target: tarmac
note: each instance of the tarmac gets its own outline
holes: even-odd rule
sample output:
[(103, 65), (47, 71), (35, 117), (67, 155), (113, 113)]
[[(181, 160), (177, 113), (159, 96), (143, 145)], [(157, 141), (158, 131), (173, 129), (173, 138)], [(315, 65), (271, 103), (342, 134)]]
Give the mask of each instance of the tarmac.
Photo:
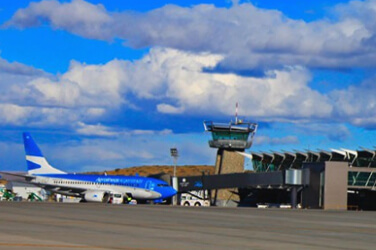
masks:
[(74, 204), (25, 202), (0, 202), (0, 249), (7, 249), (186, 249), (374, 249), (376, 245), (376, 212), (354, 211), (338, 211), (238, 208), (210, 207), (178, 207), (158, 205), (120, 205), (85, 203)]

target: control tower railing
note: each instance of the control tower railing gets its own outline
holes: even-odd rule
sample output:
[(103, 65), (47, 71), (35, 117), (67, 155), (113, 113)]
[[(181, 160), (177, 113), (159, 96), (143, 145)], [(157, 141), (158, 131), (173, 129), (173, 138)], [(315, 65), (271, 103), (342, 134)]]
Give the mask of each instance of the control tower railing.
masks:
[(209, 146), (213, 148), (242, 149), (246, 149), (251, 147), (254, 134), (256, 133), (257, 127), (256, 123), (245, 122), (241, 122), (233, 123), (235, 122), (225, 123), (215, 123), (211, 121), (205, 121), (204, 124), (205, 131), (212, 132), (212, 140), (209, 141)]

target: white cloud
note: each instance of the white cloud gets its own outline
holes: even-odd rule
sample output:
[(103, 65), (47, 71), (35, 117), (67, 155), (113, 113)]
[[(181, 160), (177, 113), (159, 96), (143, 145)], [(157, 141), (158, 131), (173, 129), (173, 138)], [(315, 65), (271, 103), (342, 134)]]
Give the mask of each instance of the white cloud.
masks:
[(206, 52), (224, 55), (221, 66), (236, 70), (243, 69), (259, 69), (264, 70), (280, 68), (286, 65), (302, 65), (308, 67), (322, 67), (337, 68), (367, 66), (376, 66), (376, 54), (374, 38), (376, 31), (376, 25), (373, 18), (376, 11), (373, 7), (376, 1), (370, 0), (362, 2), (354, 1), (347, 4), (340, 5), (335, 8), (338, 17), (335, 21), (326, 19), (309, 22), (291, 19), (285, 16), (280, 11), (260, 9), (249, 3), (238, 4), (235, 0), (232, 8), (218, 8), (213, 5), (198, 5), (186, 8), (170, 5), (144, 13), (124, 12), (109, 12), (101, 5), (94, 5), (81, 0), (74, 0), (69, 3), (60, 3), (56, 1), (42, 1), (38, 3), (31, 3), (27, 8), (18, 10), (5, 26), (9, 27), (13, 26), (23, 28), (39, 25), (43, 22), (49, 23), (54, 28), (64, 29), (84, 37), (109, 40), (117, 37), (122, 39), (129, 45), (136, 47), (161, 46), (175, 48), (180, 50)]
[(50, 1), (32, 2), (26, 9), (19, 9), (14, 15), (11, 21), (7, 22), (5, 26), (13, 25), (20, 28), (24, 28), (38, 26), (47, 21), (56, 29), (65, 29), (75, 34), (78, 34), (89, 38), (102, 39), (110, 39), (112, 35), (107, 33), (106, 31), (112, 23), (112, 19), (102, 5), (94, 5), (81, 0), (74, 0), (69, 3), (61, 3), (55, 0)]
[(340, 90), (335, 90), (330, 93), (330, 96), (333, 101), (336, 108), (335, 111), (336, 116), (338, 119), (348, 121), (355, 125), (359, 126), (375, 128), (376, 126), (376, 102), (375, 98), (376, 92), (375, 78), (371, 79), (368, 79), (358, 86), (351, 86), (346, 89)]
[(185, 110), (181, 107), (175, 107), (171, 105), (162, 103), (163, 104), (158, 104), (157, 106), (157, 110), (162, 113), (177, 114), (181, 113)]
[(29, 108), (25, 108), (12, 104), (0, 104), (0, 115), (1, 119), (0, 124), (5, 125), (22, 125), (27, 119), (27, 114), (32, 110)]
[(27, 123), (31, 126), (45, 126), (66, 125), (71, 126), (79, 121), (92, 120), (100, 118), (107, 112), (117, 108), (125, 102), (121, 88), (127, 86), (124, 84), (126, 69), (122, 64), (127, 62), (114, 60), (104, 65), (87, 65), (72, 61), (70, 68), (66, 73), (55, 77), (47, 77), (47, 73), (40, 76), (29, 77), (29, 76), (15, 78), (7, 77), (0, 79), (1, 93), (0, 101), (3, 103), (4, 117), (2, 124), (6, 123), (17, 124), (22, 121)]
[[(26, 123), (30, 126), (44, 127), (55, 126), (64, 126), (76, 130), (75, 125), (79, 122), (86, 125), (77, 132), (93, 134), (93, 128), (99, 124), (106, 115), (131, 109), (150, 109), (150, 106), (143, 106), (143, 101), (153, 100), (157, 112), (175, 115), (200, 115), (204, 116), (233, 115), (235, 102), (240, 104), (239, 115), (250, 117), (257, 121), (281, 121), (285, 122), (331, 120), (351, 123), (360, 126), (373, 127), (376, 121), (369, 118), (375, 116), (375, 108), (374, 95), (376, 91), (372, 79), (358, 86), (352, 86), (347, 89), (334, 91), (326, 95), (310, 88), (311, 74), (306, 68), (297, 66), (267, 71), (265, 77), (240, 76), (235, 74), (207, 72), (205, 69), (216, 67), (222, 61), (223, 56), (206, 53), (192, 53), (163, 48), (154, 48), (142, 58), (133, 62), (121, 60), (114, 60), (102, 65), (89, 65), (73, 61), (68, 71), (55, 77), (37, 76), (22, 79), (31, 79), (27, 81), (16, 81), (12, 84), (8, 84), (1, 79), (2, 91), (0, 110), (4, 118), (0, 123), (18, 125)], [(111, 132), (97, 127), (102, 135)]]
[(219, 63), (222, 57), (217, 55), (188, 53), (169, 49), (153, 49), (150, 56), (148, 55), (134, 65), (133, 70), (136, 66), (144, 69), (140, 71), (134, 70), (132, 79), (138, 79), (136, 73), (148, 72), (148, 79), (151, 79), (151, 85), (144, 77), (142, 81), (133, 81), (138, 83), (135, 89), (132, 85), (132, 90), (141, 97), (172, 100), (171, 104), (162, 101), (157, 107), (158, 111), (173, 114), (181, 113), (222, 114), (232, 114), (236, 101), (241, 104), (241, 114), (266, 119), (273, 117), (295, 118), (314, 117), (326, 117), (331, 113), (332, 109), (326, 97), (311, 89), (307, 85), (310, 79), (310, 73), (302, 67), (292, 67), (281, 70), (269, 71), (266, 78), (244, 77), (233, 74), (207, 73), (203, 69), (213, 67)]
[(40, 75), (47, 74), (40, 70), (23, 64), (18, 62), (8, 62), (7, 60), (0, 58), (0, 73), (3, 74), (8, 74), (26, 76), (42, 76)]
[(104, 126), (100, 124), (92, 125), (85, 124), (82, 122), (78, 122), (78, 127), (76, 130), (77, 133), (82, 135), (107, 136), (114, 136), (118, 133), (111, 131), (111, 128)]
[(37, 100), (38, 105), (45, 106), (73, 107), (77, 106), (81, 95), (81, 90), (79, 85), (73, 82), (67, 81), (55, 82), (50, 79), (44, 78), (40, 78), (29, 82), (28, 86), (24, 89), (26, 95), (31, 95)]
[[(82, 122), (88, 125), (87, 120), (95, 123), (95, 116), (99, 119), (108, 112), (134, 106), (131, 100), (152, 100), (156, 102), (156, 108), (159, 112), (172, 114), (183, 113), (188, 114), (192, 113), (205, 115), (214, 114), (233, 114), (233, 107), (236, 102), (240, 103), (240, 114), (254, 117), (258, 120), (291, 119), (318, 119), (327, 117), (333, 112), (328, 98), (309, 88), (310, 73), (302, 67), (290, 67), (279, 70), (269, 70), (265, 78), (245, 77), (232, 74), (208, 73), (203, 69), (215, 67), (221, 60), (223, 56), (204, 53), (195, 54), (171, 49), (155, 48), (141, 59), (132, 63), (128, 61), (114, 60), (102, 65), (87, 65), (73, 61), (67, 72), (52, 79), (44, 77), (35, 78), (28, 82), (13, 85), (3, 98), (5, 102), (10, 102), (20, 108), (33, 108), (27, 113), (25, 120), (31, 119), (30, 124), (52, 126)], [(86, 133), (88, 127), (79, 131)]]

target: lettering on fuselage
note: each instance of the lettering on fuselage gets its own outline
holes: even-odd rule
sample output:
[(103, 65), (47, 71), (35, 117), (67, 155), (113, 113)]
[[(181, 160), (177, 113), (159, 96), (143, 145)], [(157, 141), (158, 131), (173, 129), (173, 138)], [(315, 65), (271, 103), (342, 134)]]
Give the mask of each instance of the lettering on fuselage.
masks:
[(131, 179), (115, 178), (103, 177), (99, 177), (94, 181), (97, 182), (105, 184), (121, 184), (125, 185), (130, 184), (141, 184), (142, 182), (142, 180), (138, 179)]

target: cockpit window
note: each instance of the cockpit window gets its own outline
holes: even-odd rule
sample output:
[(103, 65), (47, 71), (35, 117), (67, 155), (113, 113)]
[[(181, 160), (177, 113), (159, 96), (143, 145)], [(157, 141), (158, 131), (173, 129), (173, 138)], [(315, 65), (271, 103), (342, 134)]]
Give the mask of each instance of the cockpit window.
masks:
[(170, 185), (166, 184), (159, 184), (156, 186), (161, 187), (168, 187)]

